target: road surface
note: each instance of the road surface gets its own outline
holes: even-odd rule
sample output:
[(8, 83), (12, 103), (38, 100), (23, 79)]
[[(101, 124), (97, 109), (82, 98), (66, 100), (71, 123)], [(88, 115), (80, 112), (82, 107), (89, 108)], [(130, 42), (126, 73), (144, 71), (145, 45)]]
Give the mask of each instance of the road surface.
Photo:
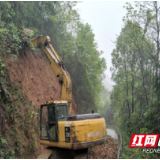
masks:
[(118, 135), (117, 134), (114, 130), (110, 129), (107, 129), (107, 135), (108, 135), (115, 139), (118, 139)]

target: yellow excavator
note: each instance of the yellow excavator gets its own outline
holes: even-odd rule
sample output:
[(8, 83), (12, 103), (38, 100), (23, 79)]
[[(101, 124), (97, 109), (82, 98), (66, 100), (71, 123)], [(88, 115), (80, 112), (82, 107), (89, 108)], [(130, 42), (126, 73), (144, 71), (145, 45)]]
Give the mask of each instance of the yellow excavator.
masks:
[[(67, 151), (72, 150), (72, 151), (86, 149), (93, 146), (104, 143), (106, 140), (106, 124), (105, 119), (100, 117), (99, 113), (82, 114), (78, 115), (71, 115), (72, 105), (72, 84), (71, 79), (69, 74), (65, 68), (63, 63), (61, 59), (55, 51), (51, 43), (49, 36), (39, 36), (32, 39), (29, 47), (39, 48), (46, 56), (50, 63), (51, 68), (55, 74), (59, 82), (61, 90), (60, 93), (60, 99), (55, 101), (51, 101), (43, 103), (40, 107), (40, 144), (50, 147), (48, 150), (44, 150), (48, 154), (43, 153), (38, 157), (45, 159), (50, 157), (53, 152), (55, 148), (60, 148)], [(86, 156), (82, 158), (87, 158)], [(48, 155), (47, 156), (42, 155)], [(78, 157), (73, 157), (76, 158)]]

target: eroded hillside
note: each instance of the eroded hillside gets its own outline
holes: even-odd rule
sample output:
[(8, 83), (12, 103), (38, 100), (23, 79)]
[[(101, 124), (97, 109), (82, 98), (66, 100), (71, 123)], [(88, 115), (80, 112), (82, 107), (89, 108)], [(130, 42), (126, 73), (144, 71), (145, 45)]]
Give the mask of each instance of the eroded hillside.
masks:
[[(14, 151), (17, 158), (36, 158), (41, 152), (44, 148), (39, 143), (39, 107), (41, 103), (52, 100), (60, 100), (60, 88), (59, 84), (55, 75), (51, 69), (48, 61), (44, 54), (39, 51), (32, 51), (27, 49), (25, 50), (21, 50), (18, 56), (11, 54), (6, 54), (3, 60), (5, 65), (4, 76), (0, 77), (2, 82), (1, 87), (2, 89), (0, 103), (1, 103), (0, 110), (0, 131), (2, 136), (6, 139), (8, 144), (4, 144), (4, 153), (8, 151)], [(72, 115), (74, 115), (76, 106), (73, 100), (73, 106)]]

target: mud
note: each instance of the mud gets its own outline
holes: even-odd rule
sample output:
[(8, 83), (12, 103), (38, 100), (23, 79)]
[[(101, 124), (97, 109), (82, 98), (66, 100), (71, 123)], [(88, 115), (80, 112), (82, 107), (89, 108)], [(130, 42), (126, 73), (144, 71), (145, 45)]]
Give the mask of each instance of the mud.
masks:
[(105, 143), (100, 145), (95, 146), (91, 148), (89, 148), (88, 155), (88, 159), (117, 159), (118, 146), (114, 139), (111, 137), (107, 137), (107, 139)]

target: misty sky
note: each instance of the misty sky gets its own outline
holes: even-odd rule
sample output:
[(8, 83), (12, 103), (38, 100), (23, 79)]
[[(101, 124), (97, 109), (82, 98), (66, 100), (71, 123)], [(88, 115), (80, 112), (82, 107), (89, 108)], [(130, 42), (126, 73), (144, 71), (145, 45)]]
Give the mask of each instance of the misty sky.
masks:
[(106, 80), (110, 83), (113, 84), (110, 79), (111, 77), (110, 66), (111, 68), (111, 53), (114, 47), (114, 43), (113, 43), (116, 39), (117, 35), (119, 35), (123, 24), (122, 18), (126, 15), (127, 12), (125, 8), (123, 8), (126, 2), (124, 1), (83, 1), (79, 3), (78, 3), (76, 7), (77, 8), (83, 23), (89, 23), (91, 26), (95, 35), (95, 39), (98, 44), (99, 48), (97, 49), (105, 51), (104, 52), (103, 57), (105, 57), (107, 64), (106, 76)]

